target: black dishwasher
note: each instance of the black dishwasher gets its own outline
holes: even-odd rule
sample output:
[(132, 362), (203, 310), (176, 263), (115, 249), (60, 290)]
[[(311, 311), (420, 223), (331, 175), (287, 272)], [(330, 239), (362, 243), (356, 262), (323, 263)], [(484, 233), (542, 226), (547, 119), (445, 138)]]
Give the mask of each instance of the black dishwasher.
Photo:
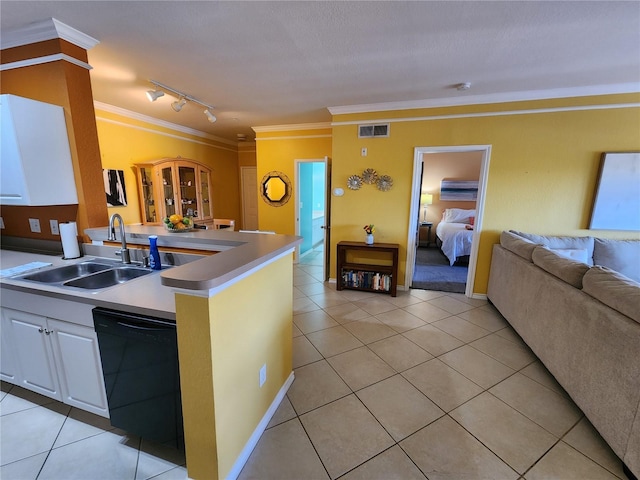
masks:
[(184, 439), (179, 374), (176, 323), (169, 320), (132, 314), (97, 307), (93, 309), (93, 318), (99, 346), (111, 422), (113, 426), (152, 441), (184, 449)]

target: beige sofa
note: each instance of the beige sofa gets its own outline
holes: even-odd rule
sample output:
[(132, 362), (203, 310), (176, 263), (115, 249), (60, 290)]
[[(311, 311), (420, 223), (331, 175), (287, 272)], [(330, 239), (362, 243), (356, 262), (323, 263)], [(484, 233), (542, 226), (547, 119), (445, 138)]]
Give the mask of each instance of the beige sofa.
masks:
[(610, 268), (615, 267), (630, 276), (640, 275), (640, 242), (603, 240), (590, 237), (544, 237), (516, 232), (502, 232), (500, 244), (494, 245), (488, 289), (488, 298), (508, 321), (582, 410), (604, 439), (625, 464), (627, 470), (640, 478), (640, 283)]

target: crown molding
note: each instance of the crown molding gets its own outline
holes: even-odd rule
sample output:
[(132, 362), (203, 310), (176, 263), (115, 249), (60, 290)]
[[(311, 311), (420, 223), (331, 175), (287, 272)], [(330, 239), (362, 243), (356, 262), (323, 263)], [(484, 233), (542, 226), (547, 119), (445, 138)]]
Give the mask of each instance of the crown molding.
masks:
[(23, 27), (2, 32), (2, 36), (0, 40), (0, 48), (4, 49), (16, 47), (53, 39), (60, 38), (86, 50), (93, 48), (100, 42), (96, 39), (77, 30), (61, 22), (54, 18), (50, 18), (45, 20), (29, 24)]
[(284, 131), (316, 130), (319, 129), (331, 129), (331, 122), (321, 122), (319, 123), (298, 124), (280, 125), (264, 126), (250, 127), (257, 133), (266, 133)]
[(32, 58), (0, 65), (0, 71), (4, 71), (9, 70), (52, 62), (62, 60), (71, 63), (88, 70), (92, 69), (91, 65), (68, 55), (59, 53), (42, 57)]
[(481, 95), (475, 95), (411, 101), (392, 102), (373, 104), (352, 105), (328, 107), (329, 112), (333, 115), (379, 112), (385, 111), (419, 109), (426, 108), (459, 106), (537, 100), (617, 94), (634, 93), (640, 92), (640, 83), (627, 83), (623, 84), (593, 86), (533, 91), (515, 92)]
[(121, 116), (135, 120), (141, 121), (158, 126), (181, 132), (190, 135), (196, 136), (228, 145), (237, 147), (238, 143), (197, 130), (173, 123), (162, 120), (112, 105), (97, 101), (94, 101), (94, 108), (103, 111), (120, 115)]

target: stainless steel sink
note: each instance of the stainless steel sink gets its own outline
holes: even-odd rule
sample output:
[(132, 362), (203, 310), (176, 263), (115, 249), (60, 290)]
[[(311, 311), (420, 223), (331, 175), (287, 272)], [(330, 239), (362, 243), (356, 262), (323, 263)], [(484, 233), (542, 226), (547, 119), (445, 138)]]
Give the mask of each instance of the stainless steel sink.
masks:
[(79, 277), (106, 270), (113, 268), (113, 264), (102, 262), (92, 262), (83, 262), (71, 265), (64, 266), (25, 275), (20, 277), (20, 279), (44, 283), (58, 283)]
[(119, 284), (152, 273), (152, 270), (138, 267), (123, 267), (113, 268), (103, 271), (65, 282), (62, 286), (67, 286), (92, 290), (105, 288)]

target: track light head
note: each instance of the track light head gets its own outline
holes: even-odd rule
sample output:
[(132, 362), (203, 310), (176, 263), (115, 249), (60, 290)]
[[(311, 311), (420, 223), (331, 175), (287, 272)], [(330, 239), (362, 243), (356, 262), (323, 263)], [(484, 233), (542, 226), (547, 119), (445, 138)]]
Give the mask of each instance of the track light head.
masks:
[(145, 93), (150, 102), (154, 102), (155, 101), (159, 98), (163, 96), (164, 96), (164, 92), (159, 90), (156, 87), (156, 90), (149, 90)]
[(187, 102), (187, 101), (185, 97), (181, 97), (179, 101), (174, 101), (171, 105), (174, 111), (178, 112), (182, 111), (181, 110)]
[(211, 109), (212, 108), (208, 108), (206, 109), (205, 109), (203, 113), (204, 113), (210, 123), (215, 123), (217, 119), (215, 115), (210, 111)]

